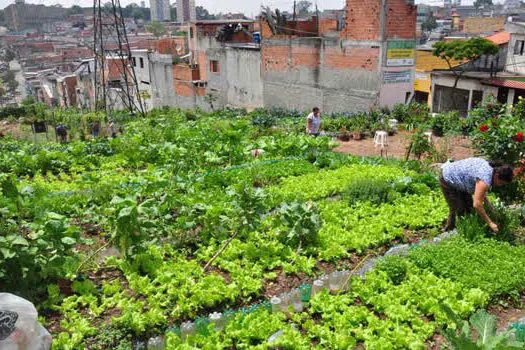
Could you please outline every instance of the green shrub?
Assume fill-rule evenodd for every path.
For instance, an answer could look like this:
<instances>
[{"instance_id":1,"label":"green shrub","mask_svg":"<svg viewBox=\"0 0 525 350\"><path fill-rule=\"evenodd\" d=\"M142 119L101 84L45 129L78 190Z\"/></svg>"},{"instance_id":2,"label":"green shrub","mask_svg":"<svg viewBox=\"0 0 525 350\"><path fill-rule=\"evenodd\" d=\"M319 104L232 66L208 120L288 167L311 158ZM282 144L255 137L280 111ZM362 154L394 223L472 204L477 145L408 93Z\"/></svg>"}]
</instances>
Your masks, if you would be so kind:
<instances>
[{"instance_id":1,"label":"green shrub","mask_svg":"<svg viewBox=\"0 0 525 350\"><path fill-rule=\"evenodd\" d=\"M379 179L359 178L354 180L342 194L342 198L347 201L352 205L358 202L363 202L367 201L375 205L381 205L379 204L390 202L397 198L397 194L394 190L392 183L383 179Z\"/></svg>"},{"instance_id":2,"label":"green shrub","mask_svg":"<svg viewBox=\"0 0 525 350\"><path fill-rule=\"evenodd\" d=\"M377 264L377 269L386 273L388 277L394 285L399 285L405 280L407 273L409 265L408 261L404 257L396 256L387 256Z\"/></svg>"},{"instance_id":3,"label":"green shrub","mask_svg":"<svg viewBox=\"0 0 525 350\"><path fill-rule=\"evenodd\" d=\"M472 213L462 217L458 217L456 226L458 233L467 239L471 241L486 237L489 233L489 229L487 225L480 216L476 213Z\"/></svg>"},{"instance_id":4,"label":"green shrub","mask_svg":"<svg viewBox=\"0 0 525 350\"><path fill-rule=\"evenodd\" d=\"M430 270L439 276L445 277L459 282L468 287L479 288L487 292L493 297L510 295L516 297L525 285L525 246L512 246L505 242L481 238L476 241L470 241L462 237L455 237L434 245L424 245L412 250L409 254L410 259L416 263L419 267Z\"/></svg>"}]
</instances>

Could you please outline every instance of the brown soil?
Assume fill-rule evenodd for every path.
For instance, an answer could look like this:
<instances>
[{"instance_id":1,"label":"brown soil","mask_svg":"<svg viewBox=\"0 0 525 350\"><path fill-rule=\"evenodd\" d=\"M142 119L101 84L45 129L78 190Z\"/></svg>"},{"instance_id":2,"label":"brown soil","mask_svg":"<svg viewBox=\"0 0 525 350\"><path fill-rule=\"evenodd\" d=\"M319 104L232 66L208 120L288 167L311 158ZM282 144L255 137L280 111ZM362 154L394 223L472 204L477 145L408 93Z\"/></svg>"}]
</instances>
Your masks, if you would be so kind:
<instances>
[{"instance_id":1,"label":"brown soil","mask_svg":"<svg viewBox=\"0 0 525 350\"><path fill-rule=\"evenodd\" d=\"M505 331L509 329L512 324L525 316L525 295L524 293L518 301L500 300L500 302L492 305L487 308L487 311L491 314L497 316L497 327L498 331ZM427 349L432 350L441 350L442 346L443 345L447 344L445 337L438 332L428 344Z\"/></svg>"},{"instance_id":2,"label":"brown soil","mask_svg":"<svg viewBox=\"0 0 525 350\"><path fill-rule=\"evenodd\" d=\"M514 323L525 316L525 294L523 294L519 300L515 301L511 301L505 300L498 304L493 305L488 307L488 312L494 315L498 318L497 322L498 330L506 330Z\"/></svg>"},{"instance_id":3,"label":"brown soil","mask_svg":"<svg viewBox=\"0 0 525 350\"><path fill-rule=\"evenodd\" d=\"M472 157L474 153L469 137L457 136L437 137L433 136L433 142L439 150L445 150L449 158L453 158L457 160ZM381 151L380 147L375 147L373 137L369 137L359 141L351 140L347 142L340 142L339 146L333 151L361 156L381 156ZM406 151L409 144L410 134L401 130L397 135L387 137L389 144L383 152L383 157L396 158L404 158L406 155Z\"/></svg>"}]
</instances>

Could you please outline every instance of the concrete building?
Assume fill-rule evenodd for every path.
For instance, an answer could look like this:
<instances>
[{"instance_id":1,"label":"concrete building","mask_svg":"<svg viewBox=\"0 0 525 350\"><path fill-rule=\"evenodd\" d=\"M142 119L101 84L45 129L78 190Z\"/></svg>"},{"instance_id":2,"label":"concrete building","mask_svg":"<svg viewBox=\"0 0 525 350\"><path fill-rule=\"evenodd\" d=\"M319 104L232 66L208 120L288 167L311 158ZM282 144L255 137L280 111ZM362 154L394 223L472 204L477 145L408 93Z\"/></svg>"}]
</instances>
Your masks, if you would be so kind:
<instances>
[{"instance_id":1,"label":"concrete building","mask_svg":"<svg viewBox=\"0 0 525 350\"><path fill-rule=\"evenodd\" d=\"M504 9L507 10L512 10L517 9L521 7L521 1L519 0L506 0L504 5Z\"/></svg>"},{"instance_id":2,"label":"concrete building","mask_svg":"<svg viewBox=\"0 0 525 350\"><path fill-rule=\"evenodd\" d=\"M170 16L170 5L169 0L150 0L150 4L151 18L152 21L161 22L168 21L171 19Z\"/></svg>"},{"instance_id":3,"label":"concrete building","mask_svg":"<svg viewBox=\"0 0 525 350\"><path fill-rule=\"evenodd\" d=\"M467 34L484 34L488 33L497 32L503 30L505 25L506 19L505 17L490 17L486 18L474 17L470 17L468 18L464 18L463 23L463 32Z\"/></svg>"},{"instance_id":4,"label":"concrete building","mask_svg":"<svg viewBox=\"0 0 525 350\"><path fill-rule=\"evenodd\" d=\"M191 62L178 64L174 68L174 80L177 105L187 108L198 107L209 110L211 106L209 102L213 101L213 107L234 106L254 108L263 106L263 86L261 70L261 54L259 45L254 43L254 39L251 33L255 32L256 22L248 20L215 20L211 21L198 21L191 24L189 47L191 54ZM219 41L217 37L218 32L223 32L223 37Z\"/></svg>"},{"instance_id":5,"label":"concrete building","mask_svg":"<svg viewBox=\"0 0 525 350\"><path fill-rule=\"evenodd\" d=\"M15 31L21 31L29 29L41 29L47 24L60 21L67 17L67 9L61 7L29 4L27 4L22 0L16 0L15 4L11 4L4 9L6 23L7 27Z\"/></svg>"},{"instance_id":6,"label":"concrete building","mask_svg":"<svg viewBox=\"0 0 525 350\"><path fill-rule=\"evenodd\" d=\"M492 99L501 103L512 104L516 103L519 97L525 97L525 69L522 68L525 63L524 53L525 33L525 24L519 23L512 23L506 25L506 31L486 37L500 46L499 54L494 56L483 56L475 61L461 65L462 74L456 85L456 75L448 70L436 70L431 73L432 89L432 111L437 112L444 112L452 110L458 110L464 116L479 103L488 99Z\"/></svg>"},{"instance_id":7,"label":"concrete building","mask_svg":"<svg viewBox=\"0 0 525 350\"><path fill-rule=\"evenodd\" d=\"M176 105L173 74L173 59L171 55L155 53L148 50L132 50L132 63L136 76L139 90L143 95L148 97L144 102L146 110L168 106L172 107Z\"/></svg>"},{"instance_id":8,"label":"concrete building","mask_svg":"<svg viewBox=\"0 0 525 350\"><path fill-rule=\"evenodd\" d=\"M177 0L177 22L182 23L195 22L197 19L196 13L195 0Z\"/></svg>"},{"instance_id":9,"label":"concrete building","mask_svg":"<svg viewBox=\"0 0 525 350\"><path fill-rule=\"evenodd\" d=\"M395 104L407 102L413 97L416 23L417 13L416 6L409 5L403 0L380 0L370 1L348 0L346 6L346 25L344 30L336 35L328 35L316 32L317 25L315 16L309 23L295 23L291 21L286 24L287 31L283 34L274 31L266 20L262 19L261 24L262 43L261 44L264 105L303 110L318 106L327 112L352 112L365 111L374 106L382 106L391 107Z\"/></svg>"}]
</instances>

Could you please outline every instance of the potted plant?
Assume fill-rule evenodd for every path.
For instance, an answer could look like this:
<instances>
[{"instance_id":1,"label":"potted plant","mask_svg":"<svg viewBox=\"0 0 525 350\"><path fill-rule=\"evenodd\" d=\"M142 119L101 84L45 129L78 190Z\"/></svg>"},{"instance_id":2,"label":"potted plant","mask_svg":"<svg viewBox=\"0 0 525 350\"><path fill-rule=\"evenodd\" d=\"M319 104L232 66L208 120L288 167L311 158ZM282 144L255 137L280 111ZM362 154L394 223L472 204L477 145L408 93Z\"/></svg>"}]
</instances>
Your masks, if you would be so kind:
<instances>
[{"instance_id":1,"label":"potted plant","mask_svg":"<svg viewBox=\"0 0 525 350\"><path fill-rule=\"evenodd\" d=\"M350 139L350 134L347 130L346 127L342 127L339 134L338 139L339 140L344 142L348 142Z\"/></svg>"},{"instance_id":2,"label":"potted plant","mask_svg":"<svg viewBox=\"0 0 525 350\"><path fill-rule=\"evenodd\" d=\"M353 139L356 140L361 140L363 135L362 134L363 130L361 126L357 125L356 125L353 130Z\"/></svg>"}]
</instances>

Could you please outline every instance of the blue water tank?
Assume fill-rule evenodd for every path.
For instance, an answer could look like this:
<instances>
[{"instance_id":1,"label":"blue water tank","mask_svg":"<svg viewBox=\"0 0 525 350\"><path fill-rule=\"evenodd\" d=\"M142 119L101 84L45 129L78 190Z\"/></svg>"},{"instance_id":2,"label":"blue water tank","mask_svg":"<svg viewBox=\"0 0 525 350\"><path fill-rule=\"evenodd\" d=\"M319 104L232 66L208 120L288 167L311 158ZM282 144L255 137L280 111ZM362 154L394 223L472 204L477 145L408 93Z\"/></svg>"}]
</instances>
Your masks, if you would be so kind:
<instances>
[{"instance_id":1,"label":"blue water tank","mask_svg":"<svg viewBox=\"0 0 525 350\"><path fill-rule=\"evenodd\" d=\"M260 44L261 40L261 37L260 32L254 32L253 34L254 42L258 44Z\"/></svg>"}]
</instances>

